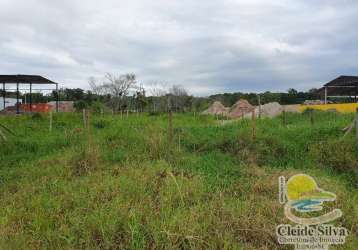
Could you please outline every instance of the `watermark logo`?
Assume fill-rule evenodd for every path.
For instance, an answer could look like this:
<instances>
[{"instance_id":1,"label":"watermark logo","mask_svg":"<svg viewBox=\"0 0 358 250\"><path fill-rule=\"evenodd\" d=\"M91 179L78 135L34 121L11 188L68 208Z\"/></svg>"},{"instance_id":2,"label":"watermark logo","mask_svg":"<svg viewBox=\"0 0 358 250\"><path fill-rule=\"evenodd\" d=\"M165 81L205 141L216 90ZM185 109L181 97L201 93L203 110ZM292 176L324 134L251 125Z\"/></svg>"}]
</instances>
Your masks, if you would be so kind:
<instances>
[{"instance_id":1,"label":"watermark logo","mask_svg":"<svg viewBox=\"0 0 358 250\"><path fill-rule=\"evenodd\" d=\"M310 175L300 174L291 177L287 182L284 176L279 177L279 201L284 207L284 214L290 221L296 224L295 226L289 225L279 225L276 230L279 244L294 245L296 249L329 249L330 245L344 244L348 232L346 228L338 227L328 224L339 218L343 215L341 209L335 209L327 213L320 214L326 202L332 202L336 200L336 195L332 193L319 188L316 182Z\"/></svg>"}]
</instances>

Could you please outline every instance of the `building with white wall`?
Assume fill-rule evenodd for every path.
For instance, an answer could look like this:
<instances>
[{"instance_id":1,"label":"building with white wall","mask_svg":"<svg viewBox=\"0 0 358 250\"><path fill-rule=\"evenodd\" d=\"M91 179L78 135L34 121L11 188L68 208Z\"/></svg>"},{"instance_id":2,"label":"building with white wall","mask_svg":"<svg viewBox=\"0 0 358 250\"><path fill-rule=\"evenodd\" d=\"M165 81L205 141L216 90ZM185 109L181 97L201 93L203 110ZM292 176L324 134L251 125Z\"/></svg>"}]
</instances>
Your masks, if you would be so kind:
<instances>
[{"instance_id":1,"label":"building with white wall","mask_svg":"<svg viewBox=\"0 0 358 250\"><path fill-rule=\"evenodd\" d=\"M4 98L2 97L0 97L0 111L5 109L7 107L11 106L15 106L17 101L17 99L15 98L5 98L5 108L4 105ZM18 101L21 103L21 100Z\"/></svg>"}]
</instances>

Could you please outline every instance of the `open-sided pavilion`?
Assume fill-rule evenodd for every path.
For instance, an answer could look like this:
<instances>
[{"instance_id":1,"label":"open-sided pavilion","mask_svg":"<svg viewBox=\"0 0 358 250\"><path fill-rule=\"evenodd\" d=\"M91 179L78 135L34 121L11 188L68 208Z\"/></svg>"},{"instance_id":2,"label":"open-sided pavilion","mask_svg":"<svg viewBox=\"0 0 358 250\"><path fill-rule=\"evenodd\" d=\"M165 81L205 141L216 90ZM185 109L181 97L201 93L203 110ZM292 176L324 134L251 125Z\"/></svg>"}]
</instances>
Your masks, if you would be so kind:
<instances>
[{"instance_id":1,"label":"open-sided pavilion","mask_svg":"<svg viewBox=\"0 0 358 250\"><path fill-rule=\"evenodd\" d=\"M319 95L324 97L325 104L327 104L327 98L330 97L345 97L354 98L355 102L357 102L358 90L358 76L341 76L327 83L321 88L317 91Z\"/></svg>"},{"instance_id":2,"label":"open-sided pavilion","mask_svg":"<svg viewBox=\"0 0 358 250\"><path fill-rule=\"evenodd\" d=\"M20 91L29 91L30 96L29 94L30 111L32 111L32 95L33 91L56 91L56 112L58 112L59 102L58 83L52 81L48 79L38 75L0 75L0 84L2 84L2 89L4 105L5 108L6 96L6 92L10 90L16 92L17 105L16 106L16 113L18 114L20 113L19 102L20 95ZM25 84L28 88L19 88ZM9 86L15 86L15 89L7 88Z\"/></svg>"}]
</instances>

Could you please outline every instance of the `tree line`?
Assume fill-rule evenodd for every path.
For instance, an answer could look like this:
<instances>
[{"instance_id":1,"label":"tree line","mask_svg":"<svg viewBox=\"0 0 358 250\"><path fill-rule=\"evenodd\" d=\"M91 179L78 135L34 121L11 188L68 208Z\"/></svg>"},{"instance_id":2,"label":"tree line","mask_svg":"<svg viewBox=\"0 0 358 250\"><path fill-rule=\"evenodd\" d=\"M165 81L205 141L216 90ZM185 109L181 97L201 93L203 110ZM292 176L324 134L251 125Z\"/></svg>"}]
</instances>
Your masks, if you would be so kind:
<instances>
[{"instance_id":1,"label":"tree line","mask_svg":"<svg viewBox=\"0 0 358 250\"><path fill-rule=\"evenodd\" d=\"M146 90L143 85L138 83L137 79L135 74L118 75L107 73L103 78L99 79L90 76L88 83L91 90L86 90L79 88L61 88L58 92L54 91L48 94L38 93L32 93L32 99L33 103L43 103L56 100L57 98L61 101L73 101L75 107L79 110L86 108L90 108L95 111L106 110L114 112L121 112L125 111L134 112L145 112L156 113L165 112L170 109L176 112L199 112L207 108L213 101L218 101L222 102L224 106L230 107L240 99L246 99L253 105L263 104L271 102L277 102L283 105L292 104L300 104L307 100L315 100L320 98L316 93L316 89L312 89L306 92L300 92L292 88L285 92L244 93L240 92L217 94L206 97L197 97L190 94L187 89L179 85L173 85L168 88L168 84L155 84ZM30 98L28 93L20 93L20 97L24 102ZM6 97L16 97L16 93L7 92ZM0 91L0 95L4 94Z\"/></svg>"}]
</instances>

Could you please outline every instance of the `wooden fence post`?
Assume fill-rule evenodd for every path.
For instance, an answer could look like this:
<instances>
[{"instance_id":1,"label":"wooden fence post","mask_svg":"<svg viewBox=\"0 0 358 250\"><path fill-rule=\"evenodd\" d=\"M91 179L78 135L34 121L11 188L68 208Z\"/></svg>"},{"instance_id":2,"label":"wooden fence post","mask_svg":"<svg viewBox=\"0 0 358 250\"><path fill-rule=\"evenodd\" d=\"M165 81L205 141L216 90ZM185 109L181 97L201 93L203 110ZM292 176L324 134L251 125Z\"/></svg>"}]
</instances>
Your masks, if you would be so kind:
<instances>
[{"instance_id":1,"label":"wooden fence post","mask_svg":"<svg viewBox=\"0 0 358 250\"><path fill-rule=\"evenodd\" d=\"M53 115L52 111L50 111L49 116L49 131L51 134L52 130L53 119Z\"/></svg>"},{"instance_id":2,"label":"wooden fence post","mask_svg":"<svg viewBox=\"0 0 358 250\"><path fill-rule=\"evenodd\" d=\"M356 125L355 123L356 129L356 139L358 143L358 109L357 107L356 114Z\"/></svg>"},{"instance_id":3,"label":"wooden fence post","mask_svg":"<svg viewBox=\"0 0 358 250\"><path fill-rule=\"evenodd\" d=\"M252 113L252 136L253 142L256 138L256 119L255 110L253 110Z\"/></svg>"},{"instance_id":4,"label":"wooden fence post","mask_svg":"<svg viewBox=\"0 0 358 250\"><path fill-rule=\"evenodd\" d=\"M282 115L282 122L283 126L286 126L286 112L287 111L283 110Z\"/></svg>"},{"instance_id":5,"label":"wooden fence post","mask_svg":"<svg viewBox=\"0 0 358 250\"><path fill-rule=\"evenodd\" d=\"M314 110L311 110L310 113L310 121L312 128L314 125Z\"/></svg>"},{"instance_id":6,"label":"wooden fence post","mask_svg":"<svg viewBox=\"0 0 358 250\"><path fill-rule=\"evenodd\" d=\"M168 117L168 139L169 147L171 147L173 142L173 115L172 110L169 110Z\"/></svg>"},{"instance_id":7,"label":"wooden fence post","mask_svg":"<svg viewBox=\"0 0 358 250\"><path fill-rule=\"evenodd\" d=\"M86 126L87 130L86 133L87 131L88 147L88 152L91 154L95 153L94 152L92 133L90 123L90 111L88 110L86 110Z\"/></svg>"},{"instance_id":8,"label":"wooden fence post","mask_svg":"<svg viewBox=\"0 0 358 250\"><path fill-rule=\"evenodd\" d=\"M86 110L86 127L89 134L90 131L90 111L88 110Z\"/></svg>"},{"instance_id":9,"label":"wooden fence post","mask_svg":"<svg viewBox=\"0 0 358 250\"><path fill-rule=\"evenodd\" d=\"M258 95L258 113L259 111L258 116L260 120L261 118L261 98L259 93Z\"/></svg>"},{"instance_id":10,"label":"wooden fence post","mask_svg":"<svg viewBox=\"0 0 358 250\"><path fill-rule=\"evenodd\" d=\"M86 110L87 109L83 109L83 119L84 129L88 128L87 127L86 111Z\"/></svg>"}]
</instances>

